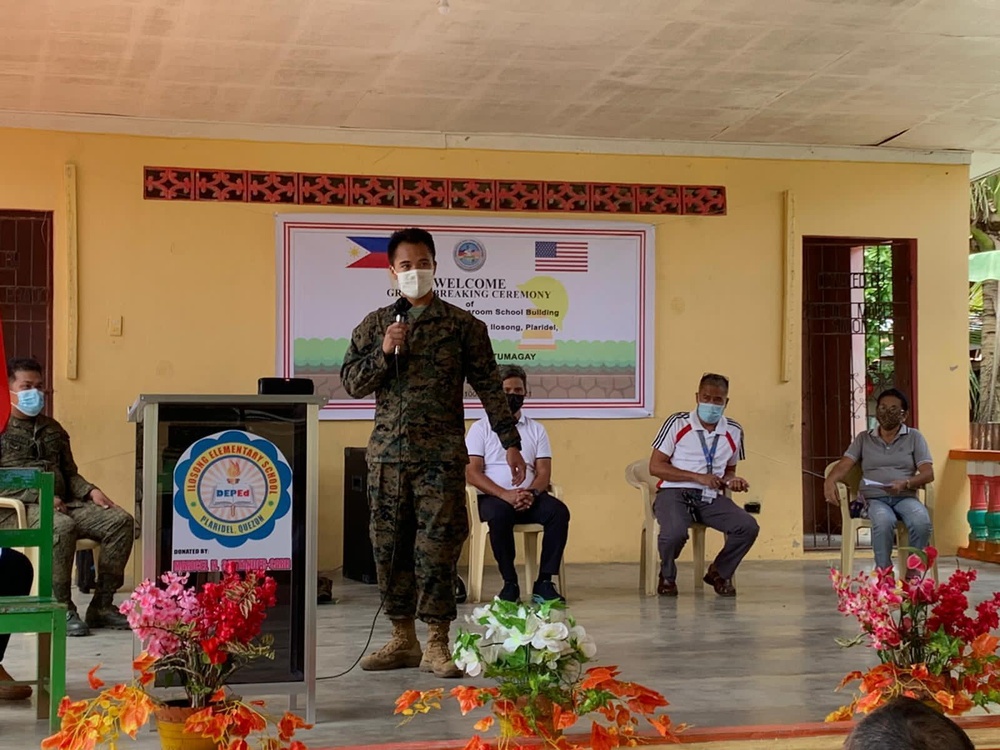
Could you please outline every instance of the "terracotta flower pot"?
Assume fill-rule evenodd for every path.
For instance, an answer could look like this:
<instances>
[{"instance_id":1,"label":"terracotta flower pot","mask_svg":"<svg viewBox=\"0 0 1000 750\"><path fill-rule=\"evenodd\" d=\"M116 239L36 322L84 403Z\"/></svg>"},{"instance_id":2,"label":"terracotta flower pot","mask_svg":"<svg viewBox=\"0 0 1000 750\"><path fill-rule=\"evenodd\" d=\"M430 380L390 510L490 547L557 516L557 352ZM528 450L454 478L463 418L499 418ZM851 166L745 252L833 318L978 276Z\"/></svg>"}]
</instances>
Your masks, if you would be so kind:
<instances>
[{"instance_id":1,"label":"terracotta flower pot","mask_svg":"<svg viewBox=\"0 0 1000 750\"><path fill-rule=\"evenodd\" d=\"M187 705L168 705L156 708L155 712L162 750L216 750L216 743L210 738L188 733L184 730L185 723L190 716L200 710Z\"/></svg>"}]
</instances>

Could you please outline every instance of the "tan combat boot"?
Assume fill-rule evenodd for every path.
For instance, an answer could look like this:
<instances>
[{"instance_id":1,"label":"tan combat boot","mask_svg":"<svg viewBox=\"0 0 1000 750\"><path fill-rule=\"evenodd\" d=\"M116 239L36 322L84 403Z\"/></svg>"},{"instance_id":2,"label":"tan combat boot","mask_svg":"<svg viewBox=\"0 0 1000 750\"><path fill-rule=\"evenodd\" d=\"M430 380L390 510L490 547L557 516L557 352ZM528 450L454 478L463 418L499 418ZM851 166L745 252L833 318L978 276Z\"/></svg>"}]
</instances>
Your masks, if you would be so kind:
<instances>
[{"instance_id":1,"label":"tan combat boot","mask_svg":"<svg viewBox=\"0 0 1000 750\"><path fill-rule=\"evenodd\" d=\"M428 623L428 634L427 647L420 664L420 671L427 672L432 672L435 676L443 678L456 678L462 676L463 672L453 663L449 641L450 622L440 622L436 623Z\"/></svg>"},{"instance_id":2,"label":"tan combat boot","mask_svg":"<svg viewBox=\"0 0 1000 750\"><path fill-rule=\"evenodd\" d=\"M374 652L363 657L360 662L361 668L366 671L378 671L417 667L421 663L422 651L416 636L414 619L394 619L392 635L386 645Z\"/></svg>"}]
</instances>

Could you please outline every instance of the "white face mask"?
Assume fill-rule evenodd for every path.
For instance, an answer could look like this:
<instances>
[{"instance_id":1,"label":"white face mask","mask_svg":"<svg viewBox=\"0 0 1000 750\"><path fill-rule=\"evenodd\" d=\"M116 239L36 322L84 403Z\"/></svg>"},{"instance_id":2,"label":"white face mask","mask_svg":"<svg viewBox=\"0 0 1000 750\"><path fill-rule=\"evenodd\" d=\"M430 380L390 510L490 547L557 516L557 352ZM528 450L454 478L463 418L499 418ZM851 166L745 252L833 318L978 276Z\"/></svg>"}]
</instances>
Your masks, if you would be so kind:
<instances>
[{"instance_id":1,"label":"white face mask","mask_svg":"<svg viewBox=\"0 0 1000 750\"><path fill-rule=\"evenodd\" d=\"M419 299L423 297L432 290L434 281L434 271L430 269L415 269L397 273L396 276L400 292L406 297L410 299Z\"/></svg>"}]
</instances>

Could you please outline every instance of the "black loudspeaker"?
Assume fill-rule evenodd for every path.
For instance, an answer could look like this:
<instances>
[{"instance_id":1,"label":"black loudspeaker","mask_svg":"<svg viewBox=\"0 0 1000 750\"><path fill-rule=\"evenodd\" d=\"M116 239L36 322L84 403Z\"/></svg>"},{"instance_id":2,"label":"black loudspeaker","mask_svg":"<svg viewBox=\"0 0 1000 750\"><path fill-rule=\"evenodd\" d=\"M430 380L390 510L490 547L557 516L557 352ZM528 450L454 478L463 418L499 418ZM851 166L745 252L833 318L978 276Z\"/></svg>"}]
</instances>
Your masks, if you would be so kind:
<instances>
[{"instance_id":1,"label":"black loudspeaker","mask_svg":"<svg viewBox=\"0 0 1000 750\"><path fill-rule=\"evenodd\" d=\"M258 395L313 395L315 385L313 380L309 378L262 377L258 379Z\"/></svg>"},{"instance_id":2,"label":"black loudspeaker","mask_svg":"<svg viewBox=\"0 0 1000 750\"><path fill-rule=\"evenodd\" d=\"M343 576L347 578L369 584L377 584L377 575L370 538L369 525L370 515L367 494L367 475L366 448L349 447L344 449L345 456L344 473L343 566Z\"/></svg>"}]
</instances>

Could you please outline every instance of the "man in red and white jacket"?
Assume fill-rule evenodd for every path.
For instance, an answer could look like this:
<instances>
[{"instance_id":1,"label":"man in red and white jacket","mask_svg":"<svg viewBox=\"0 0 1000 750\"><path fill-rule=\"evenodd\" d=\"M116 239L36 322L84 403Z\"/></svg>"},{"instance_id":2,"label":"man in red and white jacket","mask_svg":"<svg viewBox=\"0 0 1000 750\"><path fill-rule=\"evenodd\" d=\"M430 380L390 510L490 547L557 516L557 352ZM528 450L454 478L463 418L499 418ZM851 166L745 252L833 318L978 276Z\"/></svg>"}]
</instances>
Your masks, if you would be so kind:
<instances>
[{"instance_id":1,"label":"man in red and white jacket","mask_svg":"<svg viewBox=\"0 0 1000 750\"><path fill-rule=\"evenodd\" d=\"M736 475L736 466L739 459L744 458L743 429L738 423L722 415L728 402L729 380L721 375L709 373L701 377L694 411L676 413L667 419L655 439L649 466L650 473L661 480L654 504L654 512L660 526L658 544L661 561L658 594L662 596L677 596L676 575L676 560L688 539L688 531L692 522L702 523L725 534L725 545L709 568L704 580L721 596L732 597L737 595L732 580L736 569L757 538L760 529L755 519L726 495L725 491L744 492L750 488L746 480Z\"/></svg>"}]
</instances>

